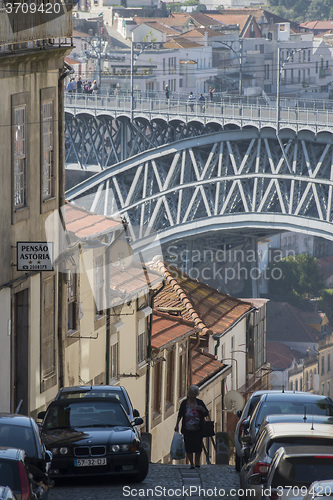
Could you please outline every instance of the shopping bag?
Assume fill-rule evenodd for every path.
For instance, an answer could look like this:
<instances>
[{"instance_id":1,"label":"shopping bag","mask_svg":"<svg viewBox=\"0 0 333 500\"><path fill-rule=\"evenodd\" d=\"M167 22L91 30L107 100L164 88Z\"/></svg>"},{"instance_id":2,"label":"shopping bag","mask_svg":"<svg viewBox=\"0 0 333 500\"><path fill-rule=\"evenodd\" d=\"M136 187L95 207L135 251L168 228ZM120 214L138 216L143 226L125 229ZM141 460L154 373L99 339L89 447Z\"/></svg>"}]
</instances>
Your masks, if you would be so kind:
<instances>
[{"instance_id":1,"label":"shopping bag","mask_svg":"<svg viewBox=\"0 0 333 500\"><path fill-rule=\"evenodd\" d=\"M210 420L206 420L204 421L203 430L203 437L211 437L215 435L214 424L215 426L214 421Z\"/></svg>"},{"instance_id":2,"label":"shopping bag","mask_svg":"<svg viewBox=\"0 0 333 500\"><path fill-rule=\"evenodd\" d=\"M175 432L172 441L170 451L170 456L171 460L180 460L184 458L185 458L185 448L183 436L180 432Z\"/></svg>"}]
</instances>

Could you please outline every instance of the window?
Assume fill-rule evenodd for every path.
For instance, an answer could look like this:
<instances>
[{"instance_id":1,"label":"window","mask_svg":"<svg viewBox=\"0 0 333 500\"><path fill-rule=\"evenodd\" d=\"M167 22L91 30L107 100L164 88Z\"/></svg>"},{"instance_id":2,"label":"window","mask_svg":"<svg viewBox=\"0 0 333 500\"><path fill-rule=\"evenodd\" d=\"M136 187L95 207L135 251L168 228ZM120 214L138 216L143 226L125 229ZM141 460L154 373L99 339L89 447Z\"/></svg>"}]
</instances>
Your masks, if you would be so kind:
<instances>
[{"instance_id":1,"label":"window","mask_svg":"<svg viewBox=\"0 0 333 500\"><path fill-rule=\"evenodd\" d=\"M118 377L118 338L117 341L111 345L110 352L110 379L114 379Z\"/></svg>"},{"instance_id":2,"label":"window","mask_svg":"<svg viewBox=\"0 0 333 500\"><path fill-rule=\"evenodd\" d=\"M98 256L95 260L95 267L94 271L95 275L95 291L94 295L96 310L96 316L100 316L103 315L104 305L104 263L103 256Z\"/></svg>"},{"instance_id":3,"label":"window","mask_svg":"<svg viewBox=\"0 0 333 500\"><path fill-rule=\"evenodd\" d=\"M161 413L161 393L162 371L162 361L159 360L154 367L153 372L154 387L153 398L153 413L155 417L159 414Z\"/></svg>"},{"instance_id":4,"label":"window","mask_svg":"<svg viewBox=\"0 0 333 500\"><path fill-rule=\"evenodd\" d=\"M186 374L187 364L186 359L187 361L187 344L185 343L180 345L179 354L179 381L178 379L179 385L179 398L185 397L186 393L187 379Z\"/></svg>"},{"instance_id":5,"label":"window","mask_svg":"<svg viewBox=\"0 0 333 500\"><path fill-rule=\"evenodd\" d=\"M330 370L330 354L328 354L327 357L327 372L331 371Z\"/></svg>"},{"instance_id":6,"label":"window","mask_svg":"<svg viewBox=\"0 0 333 500\"><path fill-rule=\"evenodd\" d=\"M327 396L330 397L330 381L328 381L327 384Z\"/></svg>"},{"instance_id":7,"label":"window","mask_svg":"<svg viewBox=\"0 0 333 500\"><path fill-rule=\"evenodd\" d=\"M306 372L305 385L305 391L308 391L309 389L309 374L310 373Z\"/></svg>"},{"instance_id":8,"label":"window","mask_svg":"<svg viewBox=\"0 0 333 500\"><path fill-rule=\"evenodd\" d=\"M26 105L15 107L13 111L14 123L13 131L14 135L13 141L14 159L14 210L25 207L27 204L27 181L26 136Z\"/></svg>"},{"instance_id":9,"label":"window","mask_svg":"<svg viewBox=\"0 0 333 500\"><path fill-rule=\"evenodd\" d=\"M294 382L290 381L290 390L293 391L293 383Z\"/></svg>"},{"instance_id":10,"label":"window","mask_svg":"<svg viewBox=\"0 0 333 500\"><path fill-rule=\"evenodd\" d=\"M296 380L295 383L295 391L298 391L298 380Z\"/></svg>"},{"instance_id":11,"label":"window","mask_svg":"<svg viewBox=\"0 0 333 500\"><path fill-rule=\"evenodd\" d=\"M147 353L146 331L147 319L143 318L138 320L138 334L137 355L137 360L139 364L145 361Z\"/></svg>"},{"instance_id":12,"label":"window","mask_svg":"<svg viewBox=\"0 0 333 500\"><path fill-rule=\"evenodd\" d=\"M312 390L313 388L313 373L311 369L310 372L310 385L309 389Z\"/></svg>"},{"instance_id":13,"label":"window","mask_svg":"<svg viewBox=\"0 0 333 500\"><path fill-rule=\"evenodd\" d=\"M44 201L54 196L55 192L54 187L54 172L53 149L54 147L53 142L54 128L53 120L54 110L53 101L42 102L42 197Z\"/></svg>"},{"instance_id":14,"label":"window","mask_svg":"<svg viewBox=\"0 0 333 500\"><path fill-rule=\"evenodd\" d=\"M42 286L42 320L41 343L42 358L41 361L41 377L43 381L55 374L55 277L53 276L44 280Z\"/></svg>"},{"instance_id":15,"label":"window","mask_svg":"<svg viewBox=\"0 0 333 500\"><path fill-rule=\"evenodd\" d=\"M324 356L322 356L321 361L321 374L323 375L325 373L324 368Z\"/></svg>"},{"instance_id":16,"label":"window","mask_svg":"<svg viewBox=\"0 0 333 500\"><path fill-rule=\"evenodd\" d=\"M173 405L174 399L174 382L175 362L174 364L175 358L175 351L174 349L170 351L169 351L167 355L166 370L166 405L168 406Z\"/></svg>"},{"instance_id":17,"label":"window","mask_svg":"<svg viewBox=\"0 0 333 500\"><path fill-rule=\"evenodd\" d=\"M77 330L77 318L78 314L77 293L77 284L78 274L74 271L70 271L70 280L68 283L68 333L74 330Z\"/></svg>"}]
</instances>

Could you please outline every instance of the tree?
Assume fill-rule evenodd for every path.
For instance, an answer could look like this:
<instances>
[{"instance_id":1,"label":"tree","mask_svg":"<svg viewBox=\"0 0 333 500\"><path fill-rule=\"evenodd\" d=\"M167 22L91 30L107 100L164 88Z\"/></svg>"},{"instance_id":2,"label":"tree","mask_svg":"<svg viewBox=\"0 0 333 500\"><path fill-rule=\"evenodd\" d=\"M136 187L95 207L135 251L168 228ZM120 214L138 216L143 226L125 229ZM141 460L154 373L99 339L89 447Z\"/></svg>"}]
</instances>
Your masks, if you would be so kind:
<instances>
[{"instance_id":1,"label":"tree","mask_svg":"<svg viewBox=\"0 0 333 500\"><path fill-rule=\"evenodd\" d=\"M296 21L323 20L332 18L333 14L333 9L332 0L268 0L268 4L271 8L272 12L283 17Z\"/></svg>"},{"instance_id":2,"label":"tree","mask_svg":"<svg viewBox=\"0 0 333 500\"><path fill-rule=\"evenodd\" d=\"M273 263L269 269L267 275L275 278L270 279L269 284L269 293L274 296L285 297L293 300L308 299L319 297L323 288L323 282L316 259L308 254L302 254L294 256L290 256Z\"/></svg>"}]
</instances>

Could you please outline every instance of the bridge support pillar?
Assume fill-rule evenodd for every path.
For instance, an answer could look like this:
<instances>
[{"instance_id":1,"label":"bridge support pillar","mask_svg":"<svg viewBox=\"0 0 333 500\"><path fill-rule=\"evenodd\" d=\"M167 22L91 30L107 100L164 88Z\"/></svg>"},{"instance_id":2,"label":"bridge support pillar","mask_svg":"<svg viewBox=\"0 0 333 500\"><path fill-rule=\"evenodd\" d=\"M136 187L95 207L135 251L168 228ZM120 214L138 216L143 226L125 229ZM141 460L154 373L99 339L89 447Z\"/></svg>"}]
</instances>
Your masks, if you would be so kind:
<instances>
[{"instance_id":1,"label":"bridge support pillar","mask_svg":"<svg viewBox=\"0 0 333 500\"><path fill-rule=\"evenodd\" d=\"M251 298L258 298L259 296L260 271L259 267L258 256L258 247L257 240L255 237L251 237L250 240L251 249L253 257L253 259L251 259L251 274L252 296Z\"/></svg>"}]
</instances>

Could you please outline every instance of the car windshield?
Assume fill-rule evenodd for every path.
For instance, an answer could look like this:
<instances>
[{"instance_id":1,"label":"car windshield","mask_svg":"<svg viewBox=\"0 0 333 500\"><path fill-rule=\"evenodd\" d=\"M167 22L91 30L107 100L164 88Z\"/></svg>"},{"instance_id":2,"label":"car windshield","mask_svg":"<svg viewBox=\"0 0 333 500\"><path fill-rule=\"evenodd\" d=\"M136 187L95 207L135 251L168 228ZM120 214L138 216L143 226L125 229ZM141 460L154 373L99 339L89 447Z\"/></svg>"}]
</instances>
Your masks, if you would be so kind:
<instances>
[{"instance_id":1,"label":"car windshield","mask_svg":"<svg viewBox=\"0 0 333 500\"><path fill-rule=\"evenodd\" d=\"M310 486L311 483L318 480L324 480L333 478L332 477L333 458L329 459L326 457L319 457L310 456L306 457L291 457L280 461L273 478L272 479L272 487L276 488L280 486L284 487L287 486Z\"/></svg>"},{"instance_id":2,"label":"car windshield","mask_svg":"<svg viewBox=\"0 0 333 500\"><path fill-rule=\"evenodd\" d=\"M258 410L256 418L256 426L259 427L263 420L267 415L280 414L284 415L287 414L297 414L302 415L306 414L309 418L310 415L316 415L333 416L333 406L326 402L317 401L312 403L311 402L297 401L288 400L290 401L268 401L264 402Z\"/></svg>"},{"instance_id":3,"label":"car windshield","mask_svg":"<svg viewBox=\"0 0 333 500\"><path fill-rule=\"evenodd\" d=\"M130 424L128 417L120 405L116 403L102 402L92 402L86 401L74 402L68 401L68 404L55 405L50 407L47 412L45 420L44 429L48 430L61 428L62 429L70 428L87 427L129 426Z\"/></svg>"},{"instance_id":4,"label":"car windshield","mask_svg":"<svg viewBox=\"0 0 333 500\"><path fill-rule=\"evenodd\" d=\"M20 483L19 479L18 466L17 462L9 460L1 459L0 457L0 484L8 486L15 492L20 490Z\"/></svg>"},{"instance_id":5,"label":"car windshield","mask_svg":"<svg viewBox=\"0 0 333 500\"><path fill-rule=\"evenodd\" d=\"M109 389L102 390L86 389L88 390L81 389L83 390L67 391L62 391L59 398L60 400L67 399L72 399L92 397L101 397L106 398L110 397L115 398L122 404L125 410L129 413L130 409L129 410L128 404L124 395L122 391Z\"/></svg>"},{"instance_id":6,"label":"car windshield","mask_svg":"<svg viewBox=\"0 0 333 500\"><path fill-rule=\"evenodd\" d=\"M0 424L0 446L6 446L14 448L23 449L27 454L29 456L33 457L37 455L36 444L34 433L31 427L25 427L16 425L4 424Z\"/></svg>"}]
</instances>

